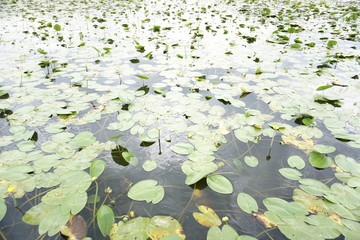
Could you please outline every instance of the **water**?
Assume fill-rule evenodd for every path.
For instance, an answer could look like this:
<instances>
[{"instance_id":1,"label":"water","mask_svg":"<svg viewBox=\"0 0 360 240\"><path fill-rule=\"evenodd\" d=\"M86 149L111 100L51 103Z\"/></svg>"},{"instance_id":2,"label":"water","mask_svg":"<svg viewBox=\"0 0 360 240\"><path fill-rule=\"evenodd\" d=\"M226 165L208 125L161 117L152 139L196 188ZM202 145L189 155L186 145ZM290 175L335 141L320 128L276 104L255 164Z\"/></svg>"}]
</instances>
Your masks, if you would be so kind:
<instances>
[{"instance_id":1,"label":"water","mask_svg":"<svg viewBox=\"0 0 360 240\"><path fill-rule=\"evenodd\" d=\"M138 161L136 166L114 160L114 150L106 149L94 158L105 160L107 168L97 181L99 198L112 208L118 221L133 211L136 217L170 216L178 220L189 240L206 239L208 229L194 220L193 213L198 211L197 206L204 205L214 209L220 218L229 217L228 223L239 235L246 234L261 239L287 239L277 228L268 229L255 217L241 210L236 201L239 192L249 193L259 204L259 214L267 210L262 200L273 196L292 202L293 190L299 188L298 181L290 180L281 175L278 170L289 167L287 159L295 154L306 160L306 167L301 170L302 178L319 179L329 185L338 181L332 168L316 169L307 162L311 147L301 149L295 141L286 144L283 135L336 147L336 151L327 155L333 158L340 153L359 160L359 98L359 85L355 78L358 72L359 38L347 39L351 33L358 33L358 26L351 20L340 19L334 28L332 15L321 16L307 3L298 8L284 3L282 9L288 13L283 15L274 3L248 3L180 1L97 1L32 1L2 2L0 13L0 79L1 89L9 93L9 98L0 100L0 108L15 113L0 120L2 142L1 153L21 148L16 144L29 139L14 138L13 126L23 126L39 135L34 148L24 152L43 151L42 145L52 139L53 133L45 129L59 123L65 132L78 133L84 131L91 131L99 142L122 146L135 155ZM177 154L169 148L175 144L193 140L199 139L206 144L199 146L207 156L206 146L216 147L213 153L219 169L215 172L226 177L233 185L233 194L221 194L211 190L204 179L191 186L185 185L186 175L182 170L182 164L190 159L185 155ZM58 233L53 236L38 235L38 227L25 224L21 219L24 213L39 203L49 189L43 188L28 192L15 203L6 189L10 183L1 176L3 192L8 210L0 225L3 239L66 239ZM156 179L165 190L165 198L158 204L133 201L126 194L135 183L146 179ZM274 137L264 133L241 142L235 132L245 126L270 131L277 123L286 124L289 132L277 131ZM101 235L93 220L93 204L89 203L80 213L88 225L88 235L94 239L110 239ZM314 125L301 130L296 122L296 115L309 114L314 117ZM353 138L341 141L329 120L336 119ZM342 107L335 107L328 103L314 103L315 94L342 101ZM133 120L135 128L109 130L108 126ZM146 160L155 160L158 167L148 173L141 167ZM338 61L336 67L324 70L317 67L330 59ZM333 2L328 1L329 7L317 3L316 7L325 12L337 11ZM260 164L253 168L243 160L248 156L256 157ZM139 138L145 134L153 136L153 143L145 146ZM295 38L301 40L302 51L295 50L290 47ZM277 35L287 35L290 39L289 43L277 44ZM336 48L326 48L328 39L337 39ZM125 111L131 114L131 118L118 120L118 114ZM281 25L295 28L297 32L278 31ZM321 92L315 88L332 83L332 88ZM273 16L261 15L264 7L271 9ZM97 192L93 183L87 192L89 196ZM23 105L36 107L34 111L24 112ZM335 36L333 29L345 29ZM308 42L316 43L315 47L305 47ZM108 195L103 191L109 187L113 191ZM55 24L62 26L60 32L54 29ZM161 126L160 139L155 130ZM339 52L346 58L334 58ZM48 172L53 173L57 167L53 165ZM48 64L44 67L38 66L41 61ZM148 88L149 92L133 92ZM341 7L339 11L346 11L347 7Z\"/></svg>"}]
</instances>

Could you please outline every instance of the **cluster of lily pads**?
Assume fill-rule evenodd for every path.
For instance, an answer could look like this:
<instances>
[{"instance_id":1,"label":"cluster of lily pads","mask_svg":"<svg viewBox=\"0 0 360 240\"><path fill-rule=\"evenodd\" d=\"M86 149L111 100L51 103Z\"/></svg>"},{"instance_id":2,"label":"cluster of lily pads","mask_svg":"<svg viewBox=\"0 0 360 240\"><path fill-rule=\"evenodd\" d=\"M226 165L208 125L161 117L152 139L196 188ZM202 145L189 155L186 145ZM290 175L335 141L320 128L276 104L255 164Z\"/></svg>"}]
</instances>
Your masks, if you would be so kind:
<instances>
[{"instance_id":1,"label":"cluster of lily pads","mask_svg":"<svg viewBox=\"0 0 360 240\"><path fill-rule=\"evenodd\" d=\"M0 3L0 47L3 53L0 57L0 148L0 220L9 225L12 212L18 209L23 213L22 220L26 224L38 226L38 239L55 239L62 235L74 240L94 238L161 240L195 239L194 231L203 231L202 237L208 239L334 239L342 235L347 239L356 239L360 234L360 167L358 151L360 143L359 18L359 2L323 1L197 1L193 0L161 1L136 0L128 1L77 1L7 0ZM150 174L160 169L170 177L174 168L181 171L183 178L178 184L179 189L193 188L186 204L179 202L179 214L153 213L139 217L136 208L120 212L116 205L126 201L145 202L143 208L164 203L167 198L178 198L170 195L164 180ZM279 188L285 188L284 196L275 196L270 192L259 193L250 183L240 181L248 171L253 179L264 163L273 163L276 170L265 172L272 178L280 178ZM120 175L129 170L141 178L125 187L126 194L113 199L114 191L109 186L107 171L111 166ZM228 203L232 218L213 206L195 201L198 193L207 191ZM0 225L0 235L5 239L13 234L6 225ZM272 148L282 151L277 160L271 157ZM95 221L97 230L88 235L88 229ZM184 213L198 225L186 224ZM201 182L209 187L199 191ZM255 148L266 153L256 154ZM265 143L268 148L260 150Z\"/></svg>"}]
</instances>

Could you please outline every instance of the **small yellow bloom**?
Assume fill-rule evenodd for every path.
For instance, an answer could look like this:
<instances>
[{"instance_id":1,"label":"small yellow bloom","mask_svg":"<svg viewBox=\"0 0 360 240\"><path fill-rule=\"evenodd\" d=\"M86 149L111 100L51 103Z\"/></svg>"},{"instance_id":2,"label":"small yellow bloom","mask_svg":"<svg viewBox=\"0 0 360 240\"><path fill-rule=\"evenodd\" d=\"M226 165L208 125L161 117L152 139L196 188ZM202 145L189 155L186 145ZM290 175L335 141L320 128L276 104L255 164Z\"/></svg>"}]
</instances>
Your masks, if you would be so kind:
<instances>
[{"instance_id":1,"label":"small yellow bloom","mask_svg":"<svg viewBox=\"0 0 360 240\"><path fill-rule=\"evenodd\" d=\"M224 222L228 222L229 220L230 219L226 216L222 218L223 223Z\"/></svg>"},{"instance_id":2,"label":"small yellow bloom","mask_svg":"<svg viewBox=\"0 0 360 240\"><path fill-rule=\"evenodd\" d=\"M91 181L95 181L97 178L98 177L93 177L92 176Z\"/></svg>"},{"instance_id":3,"label":"small yellow bloom","mask_svg":"<svg viewBox=\"0 0 360 240\"><path fill-rule=\"evenodd\" d=\"M21 77L23 75L25 74L22 72L20 72Z\"/></svg>"},{"instance_id":4,"label":"small yellow bloom","mask_svg":"<svg viewBox=\"0 0 360 240\"><path fill-rule=\"evenodd\" d=\"M156 127L158 131L159 130L162 128L159 126Z\"/></svg>"},{"instance_id":5,"label":"small yellow bloom","mask_svg":"<svg viewBox=\"0 0 360 240\"><path fill-rule=\"evenodd\" d=\"M109 187L107 187L104 191L104 193L108 194L112 193L112 189Z\"/></svg>"},{"instance_id":6,"label":"small yellow bloom","mask_svg":"<svg viewBox=\"0 0 360 240\"><path fill-rule=\"evenodd\" d=\"M88 78L87 76L85 79L86 81L90 79Z\"/></svg>"},{"instance_id":7,"label":"small yellow bloom","mask_svg":"<svg viewBox=\"0 0 360 240\"><path fill-rule=\"evenodd\" d=\"M135 217L135 212L134 211L130 211L129 214L130 217L133 218Z\"/></svg>"},{"instance_id":8,"label":"small yellow bloom","mask_svg":"<svg viewBox=\"0 0 360 240\"><path fill-rule=\"evenodd\" d=\"M8 193L11 193L15 191L15 187L13 186L9 186L7 190Z\"/></svg>"}]
</instances>

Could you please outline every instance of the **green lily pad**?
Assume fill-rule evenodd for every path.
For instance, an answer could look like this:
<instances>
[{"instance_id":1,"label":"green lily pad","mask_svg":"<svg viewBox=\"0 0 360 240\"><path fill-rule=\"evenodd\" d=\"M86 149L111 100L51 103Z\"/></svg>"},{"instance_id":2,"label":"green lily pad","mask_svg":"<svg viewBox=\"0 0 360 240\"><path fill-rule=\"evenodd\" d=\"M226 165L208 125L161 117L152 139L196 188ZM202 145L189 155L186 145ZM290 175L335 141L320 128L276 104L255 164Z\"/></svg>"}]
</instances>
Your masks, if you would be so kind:
<instances>
[{"instance_id":1,"label":"green lily pad","mask_svg":"<svg viewBox=\"0 0 360 240\"><path fill-rule=\"evenodd\" d=\"M250 214L253 212L257 212L258 210L258 205L256 201L253 197L246 193L239 193L237 197L237 203L240 208L247 213Z\"/></svg>"},{"instance_id":2,"label":"green lily pad","mask_svg":"<svg viewBox=\"0 0 360 240\"><path fill-rule=\"evenodd\" d=\"M302 173L295 169L289 168L282 168L277 171L279 171L281 175L288 179L293 180L297 180L301 179Z\"/></svg>"},{"instance_id":3,"label":"green lily pad","mask_svg":"<svg viewBox=\"0 0 360 240\"><path fill-rule=\"evenodd\" d=\"M336 149L335 147L326 145L316 144L318 145L315 145L313 149L318 152L324 154L331 153L335 151Z\"/></svg>"},{"instance_id":4,"label":"green lily pad","mask_svg":"<svg viewBox=\"0 0 360 240\"><path fill-rule=\"evenodd\" d=\"M104 237L110 234L110 232L115 221L115 219L113 211L111 208L105 205L102 205L99 209L97 213L97 218L96 216L97 223L101 232Z\"/></svg>"},{"instance_id":5,"label":"green lily pad","mask_svg":"<svg viewBox=\"0 0 360 240\"><path fill-rule=\"evenodd\" d=\"M225 177L221 175L214 175L212 176L208 176L206 179L208 186L213 190L219 193L226 194L231 194L233 191L233 187L231 182Z\"/></svg>"},{"instance_id":6,"label":"green lily pad","mask_svg":"<svg viewBox=\"0 0 360 240\"><path fill-rule=\"evenodd\" d=\"M157 162L154 160L148 160L144 162L143 166L142 166L145 171L149 172L153 170L157 167Z\"/></svg>"},{"instance_id":7,"label":"green lily pad","mask_svg":"<svg viewBox=\"0 0 360 240\"><path fill-rule=\"evenodd\" d=\"M251 167L256 167L258 164L259 163L257 158L254 156L245 156L244 160L247 165Z\"/></svg>"},{"instance_id":8,"label":"green lily pad","mask_svg":"<svg viewBox=\"0 0 360 240\"><path fill-rule=\"evenodd\" d=\"M141 201L151 202L155 204L159 203L163 198L165 194L164 188L162 186L156 185L159 183L155 180L144 180L139 182L132 186L128 193L128 197L134 200Z\"/></svg>"},{"instance_id":9,"label":"green lily pad","mask_svg":"<svg viewBox=\"0 0 360 240\"><path fill-rule=\"evenodd\" d=\"M176 144L175 144L171 146L170 145L170 149L176 153L181 154L187 155L188 154L192 153L194 149L194 146L188 143L178 143Z\"/></svg>"},{"instance_id":10,"label":"green lily pad","mask_svg":"<svg viewBox=\"0 0 360 240\"><path fill-rule=\"evenodd\" d=\"M93 177L98 177L102 174L106 167L106 163L102 160L96 160L91 163L90 168L89 174Z\"/></svg>"},{"instance_id":11,"label":"green lily pad","mask_svg":"<svg viewBox=\"0 0 360 240\"><path fill-rule=\"evenodd\" d=\"M85 131L87 132L82 132L78 134L74 137L74 143L81 147L86 147L90 145L96 141L96 139L93 135L93 133L89 132Z\"/></svg>"},{"instance_id":12,"label":"green lily pad","mask_svg":"<svg viewBox=\"0 0 360 240\"><path fill-rule=\"evenodd\" d=\"M325 168L330 167L333 162L333 160L329 157L319 152L314 152L316 151L309 153L309 162L313 167L320 168Z\"/></svg>"},{"instance_id":13,"label":"green lily pad","mask_svg":"<svg viewBox=\"0 0 360 240\"><path fill-rule=\"evenodd\" d=\"M287 161L290 167L296 168L300 170L304 168L305 166L305 162L300 156L294 155L292 156L290 156Z\"/></svg>"},{"instance_id":14,"label":"green lily pad","mask_svg":"<svg viewBox=\"0 0 360 240\"><path fill-rule=\"evenodd\" d=\"M132 240L136 239L139 240L147 240L148 238L148 234L146 228L150 223L150 218L140 217L138 217L126 222L121 221L117 224L114 224L110 232L110 239L113 240Z\"/></svg>"}]
</instances>

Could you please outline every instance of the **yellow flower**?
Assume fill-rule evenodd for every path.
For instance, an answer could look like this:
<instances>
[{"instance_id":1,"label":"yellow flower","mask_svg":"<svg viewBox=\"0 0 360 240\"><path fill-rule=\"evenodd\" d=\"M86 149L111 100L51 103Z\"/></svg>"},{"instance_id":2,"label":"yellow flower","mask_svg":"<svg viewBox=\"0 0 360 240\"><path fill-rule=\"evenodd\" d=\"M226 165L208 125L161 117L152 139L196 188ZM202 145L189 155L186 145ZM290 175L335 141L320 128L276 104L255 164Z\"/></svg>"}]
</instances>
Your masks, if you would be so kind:
<instances>
[{"instance_id":1,"label":"yellow flower","mask_svg":"<svg viewBox=\"0 0 360 240\"><path fill-rule=\"evenodd\" d=\"M14 192L15 191L15 187L14 186L10 186L7 188L7 192L10 193Z\"/></svg>"},{"instance_id":2,"label":"yellow flower","mask_svg":"<svg viewBox=\"0 0 360 240\"><path fill-rule=\"evenodd\" d=\"M157 130L160 130L162 128L159 126L157 126Z\"/></svg>"}]
</instances>

